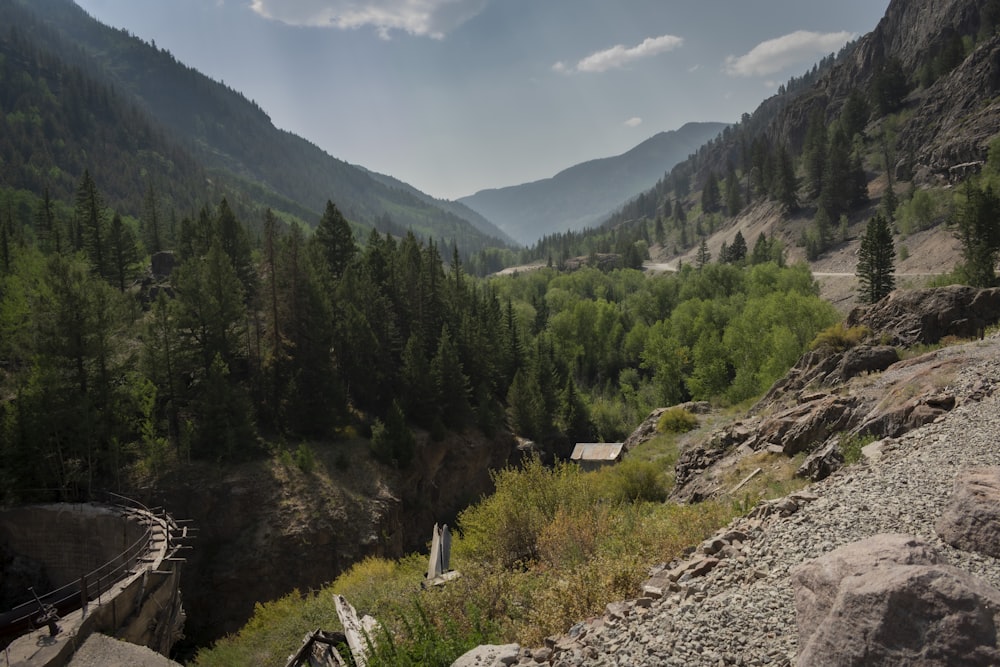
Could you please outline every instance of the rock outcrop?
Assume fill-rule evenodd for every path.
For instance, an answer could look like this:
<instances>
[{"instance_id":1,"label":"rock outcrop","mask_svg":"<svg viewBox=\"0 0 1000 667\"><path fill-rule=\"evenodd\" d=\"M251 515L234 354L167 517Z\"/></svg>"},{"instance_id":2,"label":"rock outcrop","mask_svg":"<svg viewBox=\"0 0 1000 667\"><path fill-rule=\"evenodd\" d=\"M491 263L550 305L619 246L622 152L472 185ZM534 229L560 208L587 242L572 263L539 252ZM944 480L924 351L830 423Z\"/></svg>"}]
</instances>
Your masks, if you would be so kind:
<instances>
[{"instance_id":1,"label":"rock outcrop","mask_svg":"<svg viewBox=\"0 0 1000 667\"><path fill-rule=\"evenodd\" d=\"M936 530L941 539L957 548L980 553L1000 559L1000 468L973 468L962 472L956 478L954 494L936 525Z\"/></svg>"},{"instance_id":2,"label":"rock outcrop","mask_svg":"<svg viewBox=\"0 0 1000 667\"><path fill-rule=\"evenodd\" d=\"M899 290L878 302L869 306L856 308L848 316L845 323L848 327L864 325L893 345L910 346L921 344L935 344L948 335L960 338L981 337L986 327L1000 321L1000 288L982 289L959 285L917 290Z\"/></svg>"},{"instance_id":3,"label":"rock outcrop","mask_svg":"<svg viewBox=\"0 0 1000 667\"><path fill-rule=\"evenodd\" d=\"M1000 659L997 638L1000 627L1000 590L955 567L944 565L929 544L905 535L880 535L845 546L794 569L791 574L800 638L798 665L942 665L996 665Z\"/></svg>"}]
</instances>

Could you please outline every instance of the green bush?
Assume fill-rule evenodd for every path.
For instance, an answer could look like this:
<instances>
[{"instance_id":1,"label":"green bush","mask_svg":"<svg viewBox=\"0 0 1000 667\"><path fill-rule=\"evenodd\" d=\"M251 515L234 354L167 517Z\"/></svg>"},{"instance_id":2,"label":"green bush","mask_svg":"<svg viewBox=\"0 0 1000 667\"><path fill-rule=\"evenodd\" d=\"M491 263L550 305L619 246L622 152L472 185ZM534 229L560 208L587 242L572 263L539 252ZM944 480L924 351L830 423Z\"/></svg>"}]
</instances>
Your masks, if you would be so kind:
<instances>
[{"instance_id":1,"label":"green bush","mask_svg":"<svg viewBox=\"0 0 1000 667\"><path fill-rule=\"evenodd\" d=\"M657 423L657 432L662 433L684 433L695 429L700 425L697 417L687 409L678 407L673 407L663 412Z\"/></svg>"},{"instance_id":2,"label":"green bush","mask_svg":"<svg viewBox=\"0 0 1000 667\"><path fill-rule=\"evenodd\" d=\"M661 464L634 458L627 458L617 465L600 470L596 474L603 497L614 502L664 502L668 495L668 476Z\"/></svg>"},{"instance_id":3,"label":"green bush","mask_svg":"<svg viewBox=\"0 0 1000 667\"><path fill-rule=\"evenodd\" d=\"M315 469L316 462L314 453L307 444L303 443L298 446L295 455L295 462L298 468L305 474L311 474Z\"/></svg>"},{"instance_id":4,"label":"green bush","mask_svg":"<svg viewBox=\"0 0 1000 667\"><path fill-rule=\"evenodd\" d=\"M838 446L845 459L845 464L854 464L861 460L863 447L877 440L876 436L872 435L851 435L843 434L840 438Z\"/></svg>"}]
</instances>

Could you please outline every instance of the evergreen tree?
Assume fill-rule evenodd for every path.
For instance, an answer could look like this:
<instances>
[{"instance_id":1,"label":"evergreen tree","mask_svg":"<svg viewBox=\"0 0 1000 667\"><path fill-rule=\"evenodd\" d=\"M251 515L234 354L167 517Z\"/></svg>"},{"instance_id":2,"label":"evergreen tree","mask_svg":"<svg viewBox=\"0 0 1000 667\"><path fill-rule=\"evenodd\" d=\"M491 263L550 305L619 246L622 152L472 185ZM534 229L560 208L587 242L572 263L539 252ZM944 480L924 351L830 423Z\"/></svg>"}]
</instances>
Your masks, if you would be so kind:
<instances>
[{"instance_id":1,"label":"evergreen tree","mask_svg":"<svg viewBox=\"0 0 1000 667\"><path fill-rule=\"evenodd\" d=\"M746 258L747 252L747 244L740 230L737 232L729 249L729 263L740 263Z\"/></svg>"},{"instance_id":2,"label":"evergreen tree","mask_svg":"<svg viewBox=\"0 0 1000 667\"><path fill-rule=\"evenodd\" d=\"M468 378L465 376L458 352L446 324L440 334L437 352L432 362L431 372L440 413L446 426L458 430L464 427L468 422L471 410L469 402L470 391Z\"/></svg>"},{"instance_id":3,"label":"evergreen tree","mask_svg":"<svg viewBox=\"0 0 1000 667\"><path fill-rule=\"evenodd\" d=\"M775 191L773 194L776 200L784 207L787 212L794 212L798 210L799 206L797 193L798 185L791 157L783 145L778 154L776 172L774 180Z\"/></svg>"},{"instance_id":4,"label":"evergreen tree","mask_svg":"<svg viewBox=\"0 0 1000 667\"><path fill-rule=\"evenodd\" d=\"M750 257L750 261L751 265L757 265L765 263L770 260L770 245L766 237L762 231L758 237Z\"/></svg>"},{"instance_id":5,"label":"evergreen tree","mask_svg":"<svg viewBox=\"0 0 1000 667\"><path fill-rule=\"evenodd\" d=\"M897 58L890 58L873 78L871 86L870 98L880 116L888 115L896 112L902 107L903 101L909 91L909 85L901 63Z\"/></svg>"},{"instance_id":6,"label":"evergreen tree","mask_svg":"<svg viewBox=\"0 0 1000 667\"><path fill-rule=\"evenodd\" d=\"M726 205L728 215L733 216L737 215L743 206L740 183L737 177L735 169L731 162L728 165L726 180Z\"/></svg>"},{"instance_id":7,"label":"evergreen tree","mask_svg":"<svg viewBox=\"0 0 1000 667\"><path fill-rule=\"evenodd\" d=\"M150 181L144 198L142 219L143 225L142 229L144 242L149 253L154 254L164 249L164 238L158 200L153 184Z\"/></svg>"},{"instance_id":8,"label":"evergreen tree","mask_svg":"<svg viewBox=\"0 0 1000 667\"><path fill-rule=\"evenodd\" d=\"M339 279L357 252L357 249L350 226L334 203L328 200L324 213L315 231L314 238L320 249L325 265L334 279Z\"/></svg>"},{"instance_id":9,"label":"evergreen tree","mask_svg":"<svg viewBox=\"0 0 1000 667\"><path fill-rule=\"evenodd\" d=\"M817 107L810 113L803 152L805 183L809 198L819 197L823 189L825 173L827 165L828 132L823 108Z\"/></svg>"},{"instance_id":10,"label":"evergreen tree","mask_svg":"<svg viewBox=\"0 0 1000 667\"><path fill-rule=\"evenodd\" d=\"M721 197L717 175L713 171L709 171L706 182L702 191L702 210L706 213L711 213L719 210Z\"/></svg>"},{"instance_id":11,"label":"evergreen tree","mask_svg":"<svg viewBox=\"0 0 1000 667\"><path fill-rule=\"evenodd\" d=\"M960 268L960 272L967 283L976 287L992 287L996 282L995 269L1000 246L1000 199L989 184L982 189L968 180L963 192L965 201L957 210L952 220L956 235L961 243L964 262Z\"/></svg>"},{"instance_id":12,"label":"evergreen tree","mask_svg":"<svg viewBox=\"0 0 1000 667\"><path fill-rule=\"evenodd\" d=\"M895 250L888 221L882 215L876 215L869 222L862 237L859 252L859 258L856 271L859 282L859 298L864 303L873 303L880 300L891 292L895 286L894 266Z\"/></svg>"},{"instance_id":13,"label":"evergreen tree","mask_svg":"<svg viewBox=\"0 0 1000 667\"><path fill-rule=\"evenodd\" d=\"M111 263L110 267L112 277L120 291L124 292L127 282L132 276L140 260L135 234L130 226L125 225L120 215L115 212L108 233L109 250Z\"/></svg>"},{"instance_id":14,"label":"evergreen tree","mask_svg":"<svg viewBox=\"0 0 1000 667\"><path fill-rule=\"evenodd\" d=\"M865 98L857 88L853 88L844 104L840 118L843 129L848 138L853 140L856 135L863 135L865 127L867 123L870 112L867 100Z\"/></svg>"},{"instance_id":15,"label":"evergreen tree","mask_svg":"<svg viewBox=\"0 0 1000 667\"><path fill-rule=\"evenodd\" d=\"M85 250L93 272L104 278L108 278L107 245L107 224L103 200L88 170L85 170L76 194L75 225L76 231L74 244L77 250Z\"/></svg>"},{"instance_id":16,"label":"evergreen tree","mask_svg":"<svg viewBox=\"0 0 1000 667\"><path fill-rule=\"evenodd\" d=\"M706 238L702 236L696 258L696 267L700 272L711 260L711 254L708 248Z\"/></svg>"}]
</instances>

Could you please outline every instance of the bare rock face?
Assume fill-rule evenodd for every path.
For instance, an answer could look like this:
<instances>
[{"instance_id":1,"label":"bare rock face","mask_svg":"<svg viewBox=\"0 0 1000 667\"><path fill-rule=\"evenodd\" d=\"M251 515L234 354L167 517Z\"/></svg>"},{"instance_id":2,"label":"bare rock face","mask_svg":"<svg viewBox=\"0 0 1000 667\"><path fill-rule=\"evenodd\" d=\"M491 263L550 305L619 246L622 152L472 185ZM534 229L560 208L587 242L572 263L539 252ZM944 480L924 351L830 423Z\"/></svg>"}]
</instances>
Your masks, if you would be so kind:
<instances>
[{"instance_id":1,"label":"bare rock face","mask_svg":"<svg viewBox=\"0 0 1000 667\"><path fill-rule=\"evenodd\" d=\"M831 441L810 454L796 472L797 476L805 478L815 482L824 479L841 467L845 461L836 441Z\"/></svg>"},{"instance_id":2,"label":"bare rock face","mask_svg":"<svg viewBox=\"0 0 1000 667\"><path fill-rule=\"evenodd\" d=\"M996 665L1000 659L996 636L1000 627L1000 590L959 569L938 563L938 556L928 544L906 535L882 535L847 545L791 571L801 646L797 664L804 665Z\"/></svg>"},{"instance_id":3,"label":"bare rock face","mask_svg":"<svg viewBox=\"0 0 1000 667\"><path fill-rule=\"evenodd\" d=\"M960 549L977 552L994 557L1000 557L1000 467L970 469L960 473L956 479L953 497L935 526L938 534L944 541Z\"/></svg>"},{"instance_id":4,"label":"bare rock face","mask_svg":"<svg viewBox=\"0 0 1000 667\"><path fill-rule=\"evenodd\" d=\"M981 335L985 327L1000 321L1000 288L981 289L965 286L954 285L945 287L917 290L896 291L884 299L870 306L856 308L848 315L845 324L851 326L864 325L890 339L894 345L912 346L918 344L935 344L948 335L969 338Z\"/></svg>"},{"instance_id":5,"label":"bare rock face","mask_svg":"<svg viewBox=\"0 0 1000 667\"><path fill-rule=\"evenodd\" d=\"M836 386L862 374L881 372L900 360L896 347L881 345L860 345L841 352L831 352L823 350L815 350L805 353L786 375L776 383L750 412L756 412L783 396L798 394L810 387Z\"/></svg>"}]
</instances>

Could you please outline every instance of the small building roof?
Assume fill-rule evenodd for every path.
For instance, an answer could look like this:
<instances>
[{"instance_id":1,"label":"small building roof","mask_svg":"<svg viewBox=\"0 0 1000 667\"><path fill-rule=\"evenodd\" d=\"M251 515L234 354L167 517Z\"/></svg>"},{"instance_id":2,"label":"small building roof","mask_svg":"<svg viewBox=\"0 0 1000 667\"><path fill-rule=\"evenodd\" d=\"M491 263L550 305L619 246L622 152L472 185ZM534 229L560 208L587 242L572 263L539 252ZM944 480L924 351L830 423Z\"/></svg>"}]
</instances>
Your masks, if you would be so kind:
<instances>
[{"instance_id":1,"label":"small building roof","mask_svg":"<svg viewBox=\"0 0 1000 667\"><path fill-rule=\"evenodd\" d=\"M575 461L613 461L617 459L621 456L625 443L577 443L575 446L570 458Z\"/></svg>"}]
</instances>

